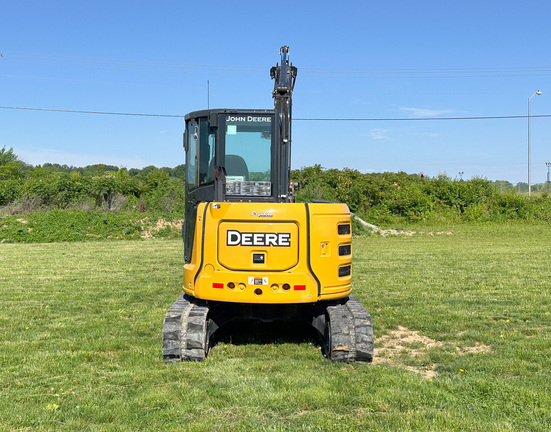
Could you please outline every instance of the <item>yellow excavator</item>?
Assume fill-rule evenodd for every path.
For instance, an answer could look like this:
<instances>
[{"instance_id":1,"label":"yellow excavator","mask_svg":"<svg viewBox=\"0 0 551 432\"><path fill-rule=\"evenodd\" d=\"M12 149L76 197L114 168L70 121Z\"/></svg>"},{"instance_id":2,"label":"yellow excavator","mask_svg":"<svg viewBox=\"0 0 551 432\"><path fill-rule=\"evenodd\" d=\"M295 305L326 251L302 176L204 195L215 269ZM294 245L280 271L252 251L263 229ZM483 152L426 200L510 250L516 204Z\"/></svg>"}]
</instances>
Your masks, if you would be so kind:
<instances>
[{"instance_id":1,"label":"yellow excavator","mask_svg":"<svg viewBox=\"0 0 551 432\"><path fill-rule=\"evenodd\" d=\"M247 319L268 322L299 320L312 326L319 337L324 355L331 360L346 362L370 363L373 356L373 332L371 316L352 294L352 248L351 215L347 204L327 202L296 203L291 178L291 127L292 95L298 69L288 62L289 47L285 46L280 49L281 63L271 68L270 75L274 82L274 110L214 109L191 112L185 116L184 146L186 154L186 191L185 218L182 231L184 246L183 292L168 310L164 319L162 349L165 362L205 360L218 330L233 321Z\"/></svg>"}]
</instances>

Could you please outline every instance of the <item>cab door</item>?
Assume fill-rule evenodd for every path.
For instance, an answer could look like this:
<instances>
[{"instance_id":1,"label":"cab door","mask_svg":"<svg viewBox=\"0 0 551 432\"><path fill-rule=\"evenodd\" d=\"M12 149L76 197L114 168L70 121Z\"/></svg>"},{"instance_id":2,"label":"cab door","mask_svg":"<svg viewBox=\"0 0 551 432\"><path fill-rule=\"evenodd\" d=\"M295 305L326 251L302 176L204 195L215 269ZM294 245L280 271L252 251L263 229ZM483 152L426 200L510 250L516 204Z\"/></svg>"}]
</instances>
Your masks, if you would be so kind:
<instances>
[{"instance_id":1,"label":"cab door","mask_svg":"<svg viewBox=\"0 0 551 432\"><path fill-rule=\"evenodd\" d=\"M193 247L193 242L197 212L197 205L201 202L214 200L214 165L215 143L215 135L209 133L209 124L207 117L187 120L184 138L184 145L186 152L186 194L185 217L183 229L185 263L190 263Z\"/></svg>"}]
</instances>

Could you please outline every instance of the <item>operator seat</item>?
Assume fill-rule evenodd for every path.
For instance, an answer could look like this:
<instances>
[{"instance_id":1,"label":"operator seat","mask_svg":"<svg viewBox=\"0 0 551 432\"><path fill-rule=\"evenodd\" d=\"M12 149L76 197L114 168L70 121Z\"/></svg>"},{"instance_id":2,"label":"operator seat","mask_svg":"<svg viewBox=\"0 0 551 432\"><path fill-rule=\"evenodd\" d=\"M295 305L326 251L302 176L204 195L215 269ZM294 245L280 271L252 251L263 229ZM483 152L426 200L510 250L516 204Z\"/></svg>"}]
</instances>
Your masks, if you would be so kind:
<instances>
[{"instance_id":1,"label":"operator seat","mask_svg":"<svg viewBox=\"0 0 551 432\"><path fill-rule=\"evenodd\" d=\"M243 177L244 181L249 181L249 173L247 165L245 161L241 156L228 154L225 159L226 176L239 176Z\"/></svg>"}]
</instances>

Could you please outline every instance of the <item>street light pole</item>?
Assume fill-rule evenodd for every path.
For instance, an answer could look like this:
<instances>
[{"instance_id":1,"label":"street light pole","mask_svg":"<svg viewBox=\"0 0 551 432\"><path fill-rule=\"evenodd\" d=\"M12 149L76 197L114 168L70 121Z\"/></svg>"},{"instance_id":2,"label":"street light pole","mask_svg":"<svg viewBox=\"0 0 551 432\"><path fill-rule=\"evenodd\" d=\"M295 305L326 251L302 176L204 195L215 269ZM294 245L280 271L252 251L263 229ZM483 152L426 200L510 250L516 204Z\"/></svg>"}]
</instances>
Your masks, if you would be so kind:
<instances>
[{"instance_id":1,"label":"street light pole","mask_svg":"<svg viewBox=\"0 0 551 432\"><path fill-rule=\"evenodd\" d=\"M551 185L551 162L547 162L545 163L548 169L547 176L547 187L549 188Z\"/></svg>"},{"instance_id":2,"label":"street light pole","mask_svg":"<svg viewBox=\"0 0 551 432\"><path fill-rule=\"evenodd\" d=\"M531 194L531 157L530 136L530 104L531 100L534 95L541 95L541 91L537 90L528 100L528 195L530 198Z\"/></svg>"}]
</instances>

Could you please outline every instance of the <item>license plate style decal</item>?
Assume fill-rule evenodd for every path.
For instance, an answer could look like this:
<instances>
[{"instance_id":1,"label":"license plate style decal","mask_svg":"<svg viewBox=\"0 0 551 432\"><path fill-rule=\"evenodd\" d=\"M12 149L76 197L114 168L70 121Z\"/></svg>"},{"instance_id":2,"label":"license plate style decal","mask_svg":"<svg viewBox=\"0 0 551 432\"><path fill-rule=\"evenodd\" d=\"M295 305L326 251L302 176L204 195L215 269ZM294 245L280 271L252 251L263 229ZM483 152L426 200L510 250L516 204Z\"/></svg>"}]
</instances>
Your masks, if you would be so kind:
<instances>
[{"instance_id":1,"label":"license plate style decal","mask_svg":"<svg viewBox=\"0 0 551 432\"><path fill-rule=\"evenodd\" d=\"M251 285L267 285L269 284L268 277L248 277L248 284Z\"/></svg>"}]
</instances>

